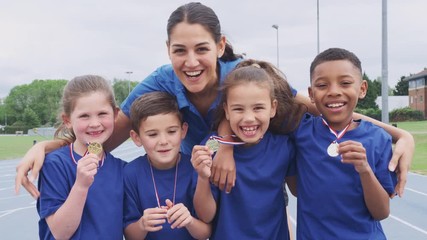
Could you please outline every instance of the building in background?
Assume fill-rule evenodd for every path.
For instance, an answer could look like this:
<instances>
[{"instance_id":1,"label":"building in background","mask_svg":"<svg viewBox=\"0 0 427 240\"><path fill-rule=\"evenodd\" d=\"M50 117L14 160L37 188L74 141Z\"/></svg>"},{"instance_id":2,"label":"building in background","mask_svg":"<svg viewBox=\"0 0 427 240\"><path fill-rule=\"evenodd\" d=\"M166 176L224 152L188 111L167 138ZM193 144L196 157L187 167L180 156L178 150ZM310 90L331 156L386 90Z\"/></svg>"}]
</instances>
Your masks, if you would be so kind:
<instances>
[{"instance_id":1,"label":"building in background","mask_svg":"<svg viewBox=\"0 0 427 240\"><path fill-rule=\"evenodd\" d=\"M408 96L388 96L388 108L389 112L390 112L396 109L402 108L409 107L409 100ZM375 101L375 102L378 106L381 111L382 109L382 97L380 96L378 96Z\"/></svg>"},{"instance_id":2,"label":"building in background","mask_svg":"<svg viewBox=\"0 0 427 240\"><path fill-rule=\"evenodd\" d=\"M427 107L426 103L427 89L426 83L427 75L427 68L424 69L424 70L418 73L404 79L406 81L408 81L409 85L408 91L409 99L409 105L411 109L417 110L421 111L426 119L427 119Z\"/></svg>"}]
</instances>

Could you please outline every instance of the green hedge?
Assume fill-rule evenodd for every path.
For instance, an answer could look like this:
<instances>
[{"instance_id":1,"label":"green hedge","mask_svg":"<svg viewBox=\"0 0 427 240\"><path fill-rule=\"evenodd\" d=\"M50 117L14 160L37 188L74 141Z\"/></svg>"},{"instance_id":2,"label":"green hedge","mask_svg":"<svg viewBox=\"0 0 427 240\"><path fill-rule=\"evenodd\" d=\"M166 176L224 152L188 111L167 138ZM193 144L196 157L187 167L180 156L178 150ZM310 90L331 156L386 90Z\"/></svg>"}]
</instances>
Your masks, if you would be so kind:
<instances>
[{"instance_id":1,"label":"green hedge","mask_svg":"<svg viewBox=\"0 0 427 240\"><path fill-rule=\"evenodd\" d=\"M389 112L389 120L392 122L413 121L417 121L424 120L424 117L422 112L417 110L414 110L408 107L404 107L406 108L401 108L393 110L394 111ZM368 108L370 109L356 109L356 113L357 112L370 117L381 121L381 111L382 110L378 109Z\"/></svg>"},{"instance_id":2,"label":"green hedge","mask_svg":"<svg viewBox=\"0 0 427 240\"><path fill-rule=\"evenodd\" d=\"M408 107L404 107L406 108L402 108L396 109L394 110L389 113L390 119L390 121L396 122L407 121L417 121L424 120L424 117L422 112L417 110L414 110Z\"/></svg>"}]
</instances>

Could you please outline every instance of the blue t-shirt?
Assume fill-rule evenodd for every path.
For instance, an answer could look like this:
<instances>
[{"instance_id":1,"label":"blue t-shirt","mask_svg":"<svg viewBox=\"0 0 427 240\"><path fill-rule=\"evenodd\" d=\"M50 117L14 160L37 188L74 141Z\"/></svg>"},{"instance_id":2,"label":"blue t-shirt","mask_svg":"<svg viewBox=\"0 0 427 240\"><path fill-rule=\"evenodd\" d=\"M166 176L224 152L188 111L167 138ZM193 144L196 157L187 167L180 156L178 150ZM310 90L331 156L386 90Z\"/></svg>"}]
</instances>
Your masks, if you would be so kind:
<instances>
[{"instance_id":1,"label":"blue t-shirt","mask_svg":"<svg viewBox=\"0 0 427 240\"><path fill-rule=\"evenodd\" d=\"M234 156L237 172L235 188L228 194L213 186L213 195L216 200L218 208L214 221L212 240L218 239L225 240L246 239L244 240L257 239L267 239L271 240L280 239L289 239L289 235L286 215L285 202L283 195L282 185L285 177L294 175L296 170L294 164L295 151L293 142L289 140L288 135L275 135L267 132L259 143L250 147L239 145L234 147Z\"/></svg>"},{"instance_id":2,"label":"blue t-shirt","mask_svg":"<svg viewBox=\"0 0 427 240\"><path fill-rule=\"evenodd\" d=\"M124 194L123 183L123 170L125 162L115 157L109 153L106 153L104 164L99 169L92 184L89 189L80 224L71 239L123 239L123 198ZM71 158L69 146L65 146L54 151L46 155L43 167L40 173L38 188L40 192L40 197L37 202L37 210L40 216L39 225L39 235L40 239L55 239L50 231L45 218L56 212L65 202L75 182L77 166ZM75 159L78 161L82 157L74 152Z\"/></svg>"},{"instance_id":3,"label":"blue t-shirt","mask_svg":"<svg viewBox=\"0 0 427 240\"><path fill-rule=\"evenodd\" d=\"M330 157L327 153L327 148L336 138L322 121L321 117L315 117L306 113L294 135L297 148L297 174L298 182L297 189L298 195L297 202L297 239L385 239L380 222L373 219L365 204L362 187L359 175L352 164L343 164L340 157ZM349 140L358 141L364 146L369 164L380 183L388 193L393 193L397 177L387 169L392 153L391 137L381 128L362 120L356 128L346 132L338 142L340 143Z\"/></svg>"},{"instance_id":4,"label":"blue t-shirt","mask_svg":"<svg viewBox=\"0 0 427 240\"><path fill-rule=\"evenodd\" d=\"M150 166L146 155L137 158L129 163L125 168L125 215L124 217L125 227L141 218L145 209L158 207ZM185 205L193 217L195 217L195 213L193 205L193 199L195 188L195 184L197 180L197 175L191 163L189 155L182 154L181 159L178 164L178 169L175 199L175 204L181 203ZM169 199L173 201L175 177L176 167L165 170L160 170L153 167L154 180L156 185L159 199L161 206L165 206L165 200ZM162 239L172 239L176 240L193 239L186 228L178 228L172 229L170 224L166 221L163 225L163 229L156 232L149 232L145 239L149 240Z\"/></svg>"},{"instance_id":5,"label":"blue t-shirt","mask_svg":"<svg viewBox=\"0 0 427 240\"><path fill-rule=\"evenodd\" d=\"M203 139L206 136L212 131L212 127L215 116L215 110L220 102L221 94L219 94L209 109L207 114L205 117L201 115L193 104L188 99L186 95L186 89L174 72L171 63L160 67L137 85L121 105L121 109L129 118L130 114L130 108L135 99L147 92L160 91L168 92L172 95L176 96L179 107L183 114L184 121L188 123L189 127L186 136L181 145L181 152L190 155L193 146L199 144ZM223 82L227 74L233 70L238 63L242 61L240 58L236 60L225 62L220 60L218 61L220 73L220 85ZM296 90L292 89L294 95L296 95Z\"/></svg>"}]
</instances>

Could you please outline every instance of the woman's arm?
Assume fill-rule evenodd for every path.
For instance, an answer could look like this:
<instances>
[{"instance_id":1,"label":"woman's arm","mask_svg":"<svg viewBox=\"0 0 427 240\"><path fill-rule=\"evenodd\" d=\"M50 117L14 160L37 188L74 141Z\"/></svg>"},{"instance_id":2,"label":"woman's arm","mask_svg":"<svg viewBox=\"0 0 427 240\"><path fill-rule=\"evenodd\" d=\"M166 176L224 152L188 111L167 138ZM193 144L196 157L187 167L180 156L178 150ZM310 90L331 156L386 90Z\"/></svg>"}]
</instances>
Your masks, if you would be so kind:
<instances>
[{"instance_id":1,"label":"woman's arm","mask_svg":"<svg viewBox=\"0 0 427 240\"><path fill-rule=\"evenodd\" d=\"M120 110L115 120L114 129L113 133L112 134L108 140L103 144L105 149L108 151L112 151L113 150L128 139L130 137L131 123L129 118Z\"/></svg>"},{"instance_id":2,"label":"woman's arm","mask_svg":"<svg viewBox=\"0 0 427 240\"><path fill-rule=\"evenodd\" d=\"M234 188L236 177L236 171L234 158L233 153L233 146L231 145L220 144L220 146L214 157L214 161L212 163L212 167L211 169L212 173L210 178L213 184L219 187L221 191L225 188L226 193L230 193L233 186ZM225 118L220 123L218 129L218 134L221 136L229 136L233 134L229 123Z\"/></svg>"},{"instance_id":3,"label":"woman's arm","mask_svg":"<svg viewBox=\"0 0 427 240\"><path fill-rule=\"evenodd\" d=\"M18 195L21 185L28 191L33 198L37 199L40 194L33 182L38 177L39 173L44 161L45 154L50 152L67 144L66 140L55 139L57 140L48 140L39 142L32 146L27 152L19 163L16 168L15 185L15 191Z\"/></svg>"},{"instance_id":4,"label":"woman's arm","mask_svg":"<svg viewBox=\"0 0 427 240\"><path fill-rule=\"evenodd\" d=\"M304 105L307 106L307 109L309 113L316 116L320 115L320 113L317 109L316 105L312 102L310 98L303 95L299 93L298 92L295 96L295 100L296 102Z\"/></svg>"}]
</instances>

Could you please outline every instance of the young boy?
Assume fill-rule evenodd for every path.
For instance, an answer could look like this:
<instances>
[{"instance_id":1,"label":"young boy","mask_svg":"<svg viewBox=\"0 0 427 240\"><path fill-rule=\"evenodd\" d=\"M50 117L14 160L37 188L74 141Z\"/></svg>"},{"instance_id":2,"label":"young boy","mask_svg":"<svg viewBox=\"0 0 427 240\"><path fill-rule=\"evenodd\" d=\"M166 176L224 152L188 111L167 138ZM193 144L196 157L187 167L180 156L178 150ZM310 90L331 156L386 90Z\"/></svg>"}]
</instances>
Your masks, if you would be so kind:
<instances>
[{"instance_id":1,"label":"young boy","mask_svg":"<svg viewBox=\"0 0 427 240\"><path fill-rule=\"evenodd\" d=\"M190 156L180 153L180 145L186 134L188 126L184 123L175 98L164 92L151 92L143 95L132 104L131 111L131 119L132 129L129 134L136 145L144 147L146 154L130 162L124 169L125 179L125 214L124 218L126 239L205 239L209 237L211 232L211 226L199 220L194 217L193 199L196 176L190 161Z\"/></svg>"},{"instance_id":2,"label":"young boy","mask_svg":"<svg viewBox=\"0 0 427 240\"><path fill-rule=\"evenodd\" d=\"M383 129L365 121L353 121L352 116L358 100L363 98L366 94L368 86L366 81L362 79L362 70L360 60L352 53L344 49L332 48L319 54L312 63L310 69L311 85L308 90L312 102L316 105L322 116L315 117L307 114L303 119L294 135L297 148L297 189L298 193L297 216L297 239L386 239L379 221L388 217L390 211L389 204L389 196L394 193L394 189L396 178L387 168L392 152L391 138Z\"/></svg>"}]
</instances>

